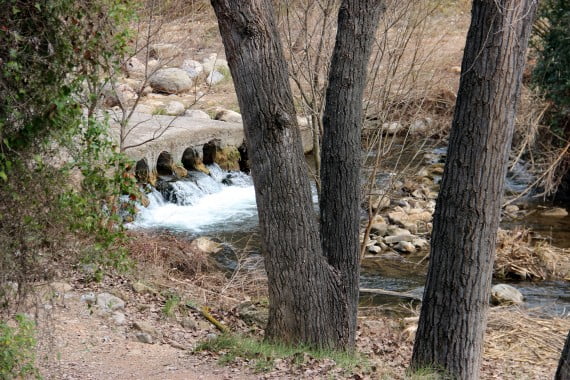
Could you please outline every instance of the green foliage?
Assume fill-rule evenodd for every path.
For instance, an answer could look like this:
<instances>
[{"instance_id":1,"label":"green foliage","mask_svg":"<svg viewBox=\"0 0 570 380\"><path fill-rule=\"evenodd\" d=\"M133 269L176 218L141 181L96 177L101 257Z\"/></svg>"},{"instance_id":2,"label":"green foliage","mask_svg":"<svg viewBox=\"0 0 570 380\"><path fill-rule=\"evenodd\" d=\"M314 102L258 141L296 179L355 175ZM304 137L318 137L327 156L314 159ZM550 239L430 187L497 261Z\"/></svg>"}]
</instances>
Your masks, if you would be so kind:
<instances>
[{"instance_id":1,"label":"green foliage","mask_svg":"<svg viewBox=\"0 0 570 380\"><path fill-rule=\"evenodd\" d=\"M533 81L544 93L553 106L549 115L552 132L564 139L568 138L570 126L570 26L570 0L546 0L540 5L539 16L535 30L535 41L534 45L538 53L536 65L533 72Z\"/></svg>"},{"instance_id":2,"label":"green foliage","mask_svg":"<svg viewBox=\"0 0 570 380\"><path fill-rule=\"evenodd\" d=\"M177 308L181 305L182 301L181 297L177 294L173 293L169 293L167 297L165 304L162 309L163 314L168 317L172 317L175 313Z\"/></svg>"},{"instance_id":3,"label":"green foliage","mask_svg":"<svg viewBox=\"0 0 570 380\"><path fill-rule=\"evenodd\" d=\"M196 347L195 351L201 351L224 352L219 362L226 364L235 361L237 357L248 359L252 364L253 368L259 371L267 371L273 368L275 359L290 359L294 365L302 365L306 359L305 353L311 358L318 359L324 359L326 358L334 360L338 366L348 372L353 372L359 368L367 368L368 364L366 360L352 353L340 351L324 350L316 350L303 346L290 346L282 344L255 340L257 339L228 334L223 334L213 339L202 343Z\"/></svg>"},{"instance_id":4,"label":"green foliage","mask_svg":"<svg viewBox=\"0 0 570 380\"><path fill-rule=\"evenodd\" d=\"M35 324L23 315L20 314L15 316L16 327L10 327L7 323L1 322L0 325L0 379L30 378L31 377L40 378L39 373L35 365L35 357L34 352L36 341L34 336L35 332Z\"/></svg>"},{"instance_id":5,"label":"green foliage","mask_svg":"<svg viewBox=\"0 0 570 380\"><path fill-rule=\"evenodd\" d=\"M131 163L116 152L109 136L108 125L96 112L102 88L115 73L127 52L131 36L127 24L133 17L131 0L53 0L42 2L15 0L6 0L0 13L0 246L3 250L0 260L0 286L10 282L18 284L18 296L25 293L26 283L46 279L63 263L76 260L83 254L83 261L96 263L99 267L110 266L125 270L129 263L121 240L125 238L121 221L133 211L138 194L134 189L135 179L125 173ZM0 306L9 306L8 293L0 293ZM71 174L81 178L70 185Z\"/></svg>"}]
</instances>

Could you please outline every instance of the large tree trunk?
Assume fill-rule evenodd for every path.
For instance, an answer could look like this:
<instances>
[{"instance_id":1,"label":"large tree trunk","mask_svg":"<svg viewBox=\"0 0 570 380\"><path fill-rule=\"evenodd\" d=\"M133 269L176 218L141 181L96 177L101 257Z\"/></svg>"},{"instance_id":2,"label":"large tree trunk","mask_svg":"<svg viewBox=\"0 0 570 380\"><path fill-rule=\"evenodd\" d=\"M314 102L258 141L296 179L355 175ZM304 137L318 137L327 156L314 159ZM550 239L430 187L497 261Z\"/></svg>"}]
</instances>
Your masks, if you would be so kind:
<instances>
[{"instance_id":1,"label":"large tree trunk","mask_svg":"<svg viewBox=\"0 0 570 380\"><path fill-rule=\"evenodd\" d=\"M362 99L366 83L367 67L379 18L384 9L384 0L366 0L356 1L344 0L339 9L337 38L333 52L323 119L324 131L322 145L321 188L320 208L321 222L321 235L323 251L328 258L329 263L340 271L346 291L346 302L349 308L349 336L353 345L356 331L360 267L359 241L361 141L362 109Z\"/></svg>"},{"instance_id":2,"label":"large tree trunk","mask_svg":"<svg viewBox=\"0 0 570 380\"><path fill-rule=\"evenodd\" d=\"M319 347L345 348L349 342L348 309L345 290L338 271L329 265L322 252L317 221L313 206L308 174L306 169L289 80L287 68L273 15L275 14L271 0L212 0L244 120L245 133L251 161L251 169L255 187L262 241L269 286L269 318L266 334L267 339L288 343L304 343Z\"/></svg>"},{"instance_id":3,"label":"large tree trunk","mask_svg":"<svg viewBox=\"0 0 570 380\"><path fill-rule=\"evenodd\" d=\"M497 231L507 162L513 131L516 105L518 101L529 35L537 4L537 0L474 0L471 24L467 38L462 67L462 74L449 143L449 151L435 213L431 244L431 256L421 313L412 359L412 369L431 368L444 371L459 379L478 379L488 305Z\"/></svg>"},{"instance_id":4,"label":"large tree trunk","mask_svg":"<svg viewBox=\"0 0 570 380\"><path fill-rule=\"evenodd\" d=\"M570 332L569 332L566 339L564 347L562 351L557 370L555 377L555 380L570 380Z\"/></svg>"}]
</instances>

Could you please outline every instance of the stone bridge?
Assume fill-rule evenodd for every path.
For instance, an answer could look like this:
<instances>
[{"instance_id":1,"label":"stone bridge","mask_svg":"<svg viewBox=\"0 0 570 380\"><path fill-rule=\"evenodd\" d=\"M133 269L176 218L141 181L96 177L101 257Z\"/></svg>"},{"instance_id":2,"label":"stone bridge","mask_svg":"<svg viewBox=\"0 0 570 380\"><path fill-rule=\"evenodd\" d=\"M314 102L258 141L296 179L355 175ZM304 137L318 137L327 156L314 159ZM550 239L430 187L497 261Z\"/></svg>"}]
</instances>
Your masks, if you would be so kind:
<instances>
[{"instance_id":1,"label":"stone bridge","mask_svg":"<svg viewBox=\"0 0 570 380\"><path fill-rule=\"evenodd\" d=\"M238 123L183 116L177 116L153 115L135 112L129 120L127 131L132 130L126 136L124 146L129 147L125 152L128 157L138 162L144 159L150 173L157 174L157 166L161 155L168 154L176 164L181 163L185 151L189 148L194 148L202 157L202 147L211 140L219 139L221 147L231 146L238 147L244 142L243 124ZM312 148L312 133L309 127L300 120L304 151L308 153ZM112 124L114 135L118 141L119 131L118 124Z\"/></svg>"}]
</instances>

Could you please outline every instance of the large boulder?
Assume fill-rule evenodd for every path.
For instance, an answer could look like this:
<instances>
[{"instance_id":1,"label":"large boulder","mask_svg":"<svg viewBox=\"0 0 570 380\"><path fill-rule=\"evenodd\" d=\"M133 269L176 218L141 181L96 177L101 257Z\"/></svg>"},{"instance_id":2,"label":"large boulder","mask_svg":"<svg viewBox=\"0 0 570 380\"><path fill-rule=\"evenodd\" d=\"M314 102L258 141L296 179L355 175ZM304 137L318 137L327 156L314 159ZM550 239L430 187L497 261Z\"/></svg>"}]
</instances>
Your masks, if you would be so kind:
<instances>
[{"instance_id":1,"label":"large boulder","mask_svg":"<svg viewBox=\"0 0 570 380\"><path fill-rule=\"evenodd\" d=\"M491 292L491 299L492 303L496 305L511 304L522 304L524 299L522 293L517 289L512 286L505 284L497 284L492 287Z\"/></svg>"},{"instance_id":2,"label":"large boulder","mask_svg":"<svg viewBox=\"0 0 570 380\"><path fill-rule=\"evenodd\" d=\"M186 71L176 68L168 68L159 70L150 77L149 83L153 90L157 92L172 94L176 94L188 91L192 88L192 80L189 76Z\"/></svg>"}]
</instances>

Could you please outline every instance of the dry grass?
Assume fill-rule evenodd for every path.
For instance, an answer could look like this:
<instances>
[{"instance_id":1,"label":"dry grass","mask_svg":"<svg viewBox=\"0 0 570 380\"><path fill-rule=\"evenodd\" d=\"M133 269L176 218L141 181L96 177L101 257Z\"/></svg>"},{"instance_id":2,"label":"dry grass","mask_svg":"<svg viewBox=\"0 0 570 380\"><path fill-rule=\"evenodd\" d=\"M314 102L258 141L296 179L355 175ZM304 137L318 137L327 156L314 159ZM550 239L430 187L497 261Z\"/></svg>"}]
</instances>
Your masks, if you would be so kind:
<instances>
[{"instance_id":1,"label":"dry grass","mask_svg":"<svg viewBox=\"0 0 570 380\"><path fill-rule=\"evenodd\" d=\"M484 367L492 367L499 368L503 373L504 378L518 378L548 378L552 378L558 362L567 334L570 329L570 319L535 316L516 308L499 308L491 308L489 315L484 351Z\"/></svg>"},{"instance_id":2,"label":"dry grass","mask_svg":"<svg viewBox=\"0 0 570 380\"><path fill-rule=\"evenodd\" d=\"M148 279L159 287L170 288L174 283L177 290L187 298L197 300L204 305L211 305L228 310L234 308L245 301L267 297L267 279L260 256L248 256L244 253L232 252L227 246L222 254L234 254L237 261L237 267L231 274L222 268L212 255L197 249L189 239L166 233L152 234L137 232L132 234L128 249L132 257L137 263L139 271L138 276Z\"/></svg>"},{"instance_id":3,"label":"dry grass","mask_svg":"<svg viewBox=\"0 0 570 380\"><path fill-rule=\"evenodd\" d=\"M498 235L498 242L497 253L494 266L494 273L496 277L505 279L506 278L524 280L543 280L566 279L568 275L568 271L570 264L570 258L567 251L553 246L544 242L533 244L531 231L527 229L519 228L512 230L499 230Z\"/></svg>"}]
</instances>

